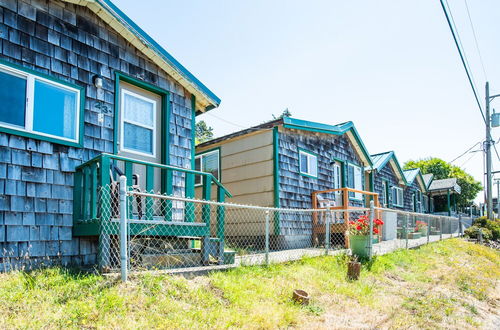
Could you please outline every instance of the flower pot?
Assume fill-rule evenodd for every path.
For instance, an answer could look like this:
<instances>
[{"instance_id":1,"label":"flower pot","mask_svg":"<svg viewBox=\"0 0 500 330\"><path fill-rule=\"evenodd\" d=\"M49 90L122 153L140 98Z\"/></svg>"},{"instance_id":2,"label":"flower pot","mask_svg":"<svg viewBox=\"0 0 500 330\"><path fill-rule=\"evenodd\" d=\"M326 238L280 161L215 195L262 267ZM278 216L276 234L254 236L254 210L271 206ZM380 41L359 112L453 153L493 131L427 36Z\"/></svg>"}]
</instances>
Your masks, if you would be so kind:
<instances>
[{"instance_id":1,"label":"flower pot","mask_svg":"<svg viewBox=\"0 0 500 330\"><path fill-rule=\"evenodd\" d=\"M368 235L364 236L353 235L349 236L350 243L350 247L353 255L357 255L359 257L367 257L369 253L368 245L369 243L369 237Z\"/></svg>"},{"instance_id":2,"label":"flower pot","mask_svg":"<svg viewBox=\"0 0 500 330\"><path fill-rule=\"evenodd\" d=\"M420 232L422 236L427 236L427 228L429 227L423 227L419 229L419 234Z\"/></svg>"}]
</instances>

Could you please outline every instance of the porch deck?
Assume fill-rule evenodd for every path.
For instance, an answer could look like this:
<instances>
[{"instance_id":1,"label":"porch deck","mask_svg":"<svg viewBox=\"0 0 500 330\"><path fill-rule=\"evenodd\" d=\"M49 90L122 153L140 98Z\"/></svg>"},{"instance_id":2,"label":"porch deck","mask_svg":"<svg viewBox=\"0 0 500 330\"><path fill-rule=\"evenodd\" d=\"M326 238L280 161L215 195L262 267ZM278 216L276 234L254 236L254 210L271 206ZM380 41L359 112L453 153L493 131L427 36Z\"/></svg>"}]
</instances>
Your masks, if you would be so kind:
<instances>
[{"instance_id":1,"label":"porch deck","mask_svg":"<svg viewBox=\"0 0 500 330\"><path fill-rule=\"evenodd\" d=\"M112 248L109 237L116 237L120 234L119 187L118 177L122 175L126 177L128 192L127 205L128 235L144 237L173 237L183 241L196 240L205 241L204 248L214 250L208 244L217 244L218 255L214 255L223 263L225 213L223 209L213 212L203 206L201 211L197 213L195 202L188 199L194 197L194 188L195 176L201 176L203 185L203 199L211 200L212 184L216 186L217 202L224 202L226 196L231 196L224 186L209 173L165 165L136 160L109 154L103 154L77 167L74 178L74 193L73 236L97 236L99 240L99 266L104 269L110 261L105 257ZM186 197L184 202L173 201L167 197L174 195ZM215 222L215 231L211 233L211 221ZM138 173L144 173L144 180L140 180ZM160 191L154 192L159 185Z\"/></svg>"}]
</instances>

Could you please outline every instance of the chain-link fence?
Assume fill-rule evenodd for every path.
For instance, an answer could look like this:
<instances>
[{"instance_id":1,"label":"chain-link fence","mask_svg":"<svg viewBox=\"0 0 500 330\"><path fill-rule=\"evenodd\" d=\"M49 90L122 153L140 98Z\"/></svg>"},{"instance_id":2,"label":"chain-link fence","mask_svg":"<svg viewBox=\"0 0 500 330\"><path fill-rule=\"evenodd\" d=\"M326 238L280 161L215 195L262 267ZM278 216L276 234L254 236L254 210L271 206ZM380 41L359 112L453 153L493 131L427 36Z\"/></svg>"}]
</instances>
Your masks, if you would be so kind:
<instances>
[{"instance_id":1,"label":"chain-link fence","mask_svg":"<svg viewBox=\"0 0 500 330\"><path fill-rule=\"evenodd\" d=\"M99 248L99 263L104 270L117 270L122 267L122 272L192 267L253 265L292 261L303 257L340 253L353 253L363 256L359 249L366 251L366 256L385 253L398 248L408 248L460 234L459 222L456 218L404 212L379 208L336 209L328 206L322 209L283 209L207 201L143 192L132 189L121 189L117 186L104 188L99 198L100 227ZM355 227L363 227L365 235L358 235Z\"/></svg>"}]
</instances>

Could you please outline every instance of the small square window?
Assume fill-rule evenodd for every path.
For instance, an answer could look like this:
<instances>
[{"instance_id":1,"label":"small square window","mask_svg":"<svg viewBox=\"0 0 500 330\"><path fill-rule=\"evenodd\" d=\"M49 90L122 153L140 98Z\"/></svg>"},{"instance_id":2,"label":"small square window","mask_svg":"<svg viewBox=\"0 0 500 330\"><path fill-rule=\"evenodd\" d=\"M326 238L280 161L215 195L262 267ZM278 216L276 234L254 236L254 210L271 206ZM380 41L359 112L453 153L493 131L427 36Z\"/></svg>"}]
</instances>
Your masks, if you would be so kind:
<instances>
[{"instance_id":1,"label":"small square window","mask_svg":"<svg viewBox=\"0 0 500 330\"><path fill-rule=\"evenodd\" d=\"M219 150L215 150L213 151L207 152L199 155L195 157L195 170L210 173L215 177L218 181L220 177L219 156ZM202 185L202 175L195 175L195 185Z\"/></svg>"},{"instance_id":2,"label":"small square window","mask_svg":"<svg viewBox=\"0 0 500 330\"><path fill-rule=\"evenodd\" d=\"M299 169L300 173L304 175L313 177L317 177L318 173L317 155L316 157L316 155L306 151L300 149L299 154Z\"/></svg>"}]
</instances>

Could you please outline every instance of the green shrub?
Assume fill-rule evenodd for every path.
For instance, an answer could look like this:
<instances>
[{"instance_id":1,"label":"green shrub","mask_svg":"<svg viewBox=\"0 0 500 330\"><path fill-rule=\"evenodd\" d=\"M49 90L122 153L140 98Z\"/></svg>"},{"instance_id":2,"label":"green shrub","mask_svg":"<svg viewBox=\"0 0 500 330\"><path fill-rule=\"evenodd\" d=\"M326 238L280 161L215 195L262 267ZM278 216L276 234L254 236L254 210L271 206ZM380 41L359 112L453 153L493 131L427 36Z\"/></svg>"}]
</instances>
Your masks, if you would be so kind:
<instances>
[{"instance_id":1,"label":"green shrub","mask_svg":"<svg viewBox=\"0 0 500 330\"><path fill-rule=\"evenodd\" d=\"M482 216L484 217L479 217L474 220L473 222L473 226L484 227L486 226L486 222L488 221L486 216Z\"/></svg>"},{"instance_id":2,"label":"green shrub","mask_svg":"<svg viewBox=\"0 0 500 330\"><path fill-rule=\"evenodd\" d=\"M492 239L492 234L491 230L474 225L465 230L464 232L465 236L469 237L470 238L478 239L479 235L479 230L482 230L482 236L484 240L488 240Z\"/></svg>"},{"instance_id":3,"label":"green shrub","mask_svg":"<svg viewBox=\"0 0 500 330\"><path fill-rule=\"evenodd\" d=\"M487 220L485 227L487 229L491 231L493 240L500 240L500 220L496 219L497 220Z\"/></svg>"}]
</instances>

